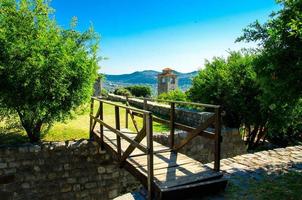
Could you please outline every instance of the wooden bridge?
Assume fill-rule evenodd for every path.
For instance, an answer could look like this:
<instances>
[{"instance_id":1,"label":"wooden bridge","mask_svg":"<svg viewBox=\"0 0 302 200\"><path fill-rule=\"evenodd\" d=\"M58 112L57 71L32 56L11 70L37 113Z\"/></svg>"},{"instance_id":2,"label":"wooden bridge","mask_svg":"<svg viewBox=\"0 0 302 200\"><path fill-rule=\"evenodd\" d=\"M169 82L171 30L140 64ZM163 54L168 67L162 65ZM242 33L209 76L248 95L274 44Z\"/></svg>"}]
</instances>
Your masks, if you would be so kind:
<instances>
[{"instance_id":1,"label":"wooden bridge","mask_svg":"<svg viewBox=\"0 0 302 200\"><path fill-rule=\"evenodd\" d=\"M128 102L124 105L119 103L115 103L99 98L93 97L91 100L90 125L90 138L99 142L102 148L107 150L119 163L120 167L124 167L144 185L148 192L148 199L175 199L186 198L198 194L219 191L225 188L226 184L226 180L222 178L223 174L219 172L220 170L220 156L221 130L221 113L220 106L187 102L173 101L162 101L171 105L170 120L164 119L156 116L147 110L148 102L155 99L141 99L144 103L144 109L135 108L130 106ZM214 140L214 169L213 169L177 151L184 146L197 136L205 137ZM181 104L203 107L214 110L213 115L197 127L192 127L179 123L175 122L175 106ZM170 146L167 147L153 141L153 122L164 124L170 127ZM104 109L104 103L113 107L115 112L115 126L105 122ZM183 130L189 132L188 137L178 144L174 144L174 135L175 129ZM125 127L121 127L121 109L125 109ZM142 128L139 128L136 118L143 118ZM128 130L129 123L129 115L135 131ZM214 128L214 132L207 131L208 126ZM96 112L94 110L95 102L99 103ZM99 123L99 127L95 126Z\"/></svg>"}]
</instances>

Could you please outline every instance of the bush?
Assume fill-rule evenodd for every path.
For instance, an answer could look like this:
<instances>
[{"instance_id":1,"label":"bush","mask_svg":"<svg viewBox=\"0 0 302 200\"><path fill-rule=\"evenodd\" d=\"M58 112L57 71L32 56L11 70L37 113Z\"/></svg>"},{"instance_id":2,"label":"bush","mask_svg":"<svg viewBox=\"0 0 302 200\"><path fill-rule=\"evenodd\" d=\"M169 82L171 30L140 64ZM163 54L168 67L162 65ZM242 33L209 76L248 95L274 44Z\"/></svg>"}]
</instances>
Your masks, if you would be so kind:
<instances>
[{"instance_id":1,"label":"bush","mask_svg":"<svg viewBox=\"0 0 302 200\"><path fill-rule=\"evenodd\" d=\"M150 97L151 95L151 88L148 86L138 85L134 85L132 86L128 86L124 88L128 90L128 92L129 90L131 94L136 97Z\"/></svg>"},{"instance_id":2,"label":"bush","mask_svg":"<svg viewBox=\"0 0 302 200\"><path fill-rule=\"evenodd\" d=\"M168 92L169 93L162 93L162 94L158 96L158 98L164 100L179 101L187 101L187 97L185 93L178 89L177 90L173 90Z\"/></svg>"},{"instance_id":3,"label":"bush","mask_svg":"<svg viewBox=\"0 0 302 200\"><path fill-rule=\"evenodd\" d=\"M47 124L64 119L69 116L71 111L88 100L92 94L93 84L97 75L98 64L97 51L99 42L98 37L91 27L87 32L81 33L75 30L76 20L74 19L70 28L66 30L57 25L52 16L52 9L48 6L48 1L38 0L26 0L22 1L10 0L2 0L0 3L1 10L0 15L0 83L1 87L0 92L0 105L18 114L20 120L23 127L26 131L31 142L36 142L40 140L41 131L42 125Z\"/></svg>"},{"instance_id":4,"label":"bush","mask_svg":"<svg viewBox=\"0 0 302 200\"><path fill-rule=\"evenodd\" d=\"M256 75L253 64L254 63L255 55L248 52L231 52L227 59L221 58L214 58L212 62L207 61L205 65L205 69L200 70L198 75L193 79L192 86L188 92L189 100L196 102L215 104L218 104L222 106L222 110L226 112L226 116L222 119L227 126L239 128L240 126L244 126L248 132L247 137L251 147L254 142L257 135L260 136L264 133L264 127L266 123L266 111L262 109L260 100L261 92L256 80Z\"/></svg>"},{"instance_id":5,"label":"bush","mask_svg":"<svg viewBox=\"0 0 302 200\"><path fill-rule=\"evenodd\" d=\"M115 95L127 96L131 96L131 95L130 91L122 87L119 87L115 89L114 92Z\"/></svg>"}]
</instances>

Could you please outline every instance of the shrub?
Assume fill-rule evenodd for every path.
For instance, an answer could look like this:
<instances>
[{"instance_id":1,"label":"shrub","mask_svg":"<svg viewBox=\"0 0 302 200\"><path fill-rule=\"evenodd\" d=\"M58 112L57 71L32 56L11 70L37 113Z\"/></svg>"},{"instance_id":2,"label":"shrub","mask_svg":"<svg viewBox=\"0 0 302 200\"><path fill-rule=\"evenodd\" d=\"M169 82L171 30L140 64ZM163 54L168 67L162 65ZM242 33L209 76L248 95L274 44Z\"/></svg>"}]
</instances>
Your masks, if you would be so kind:
<instances>
[{"instance_id":1,"label":"shrub","mask_svg":"<svg viewBox=\"0 0 302 200\"><path fill-rule=\"evenodd\" d=\"M114 92L115 95L127 96L131 96L131 95L130 91L122 87L119 87L115 89Z\"/></svg>"},{"instance_id":2,"label":"shrub","mask_svg":"<svg viewBox=\"0 0 302 200\"><path fill-rule=\"evenodd\" d=\"M187 101L187 97L185 93L178 89L170 91L167 93L163 93L157 97L160 99L166 100L177 101Z\"/></svg>"},{"instance_id":3,"label":"shrub","mask_svg":"<svg viewBox=\"0 0 302 200\"><path fill-rule=\"evenodd\" d=\"M148 86L138 85L132 85L134 86L129 86L125 87L125 89L129 90L132 95L136 97L150 97L151 95L151 88Z\"/></svg>"},{"instance_id":4,"label":"shrub","mask_svg":"<svg viewBox=\"0 0 302 200\"><path fill-rule=\"evenodd\" d=\"M69 116L71 111L88 100L92 93L92 86L97 76L98 62L97 54L98 44L98 37L91 27L87 32L81 33L75 30L76 20L74 19L70 28L66 30L57 25L55 21L52 17L52 9L48 6L48 1L38 0L24 0L20 1L12 0L1 0L0 5L1 10L0 15L0 83L1 87L0 94L0 105L17 113L23 127L26 131L32 143L40 140L41 126L47 124L61 120Z\"/></svg>"}]
</instances>

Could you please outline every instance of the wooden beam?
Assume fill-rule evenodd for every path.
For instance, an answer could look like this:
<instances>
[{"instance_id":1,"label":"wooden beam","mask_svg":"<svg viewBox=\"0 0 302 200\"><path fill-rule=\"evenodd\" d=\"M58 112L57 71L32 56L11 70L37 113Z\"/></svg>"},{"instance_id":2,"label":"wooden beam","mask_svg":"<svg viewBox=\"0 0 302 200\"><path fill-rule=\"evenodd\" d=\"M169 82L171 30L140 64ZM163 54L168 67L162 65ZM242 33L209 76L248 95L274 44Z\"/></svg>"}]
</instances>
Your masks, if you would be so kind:
<instances>
[{"instance_id":1,"label":"wooden beam","mask_svg":"<svg viewBox=\"0 0 302 200\"><path fill-rule=\"evenodd\" d=\"M120 165L123 166L125 161L126 161L126 160L135 149L136 147L132 144L130 142L130 144L126 150L123 154L121 158ZM146 135L146 132L144 127L137 135L134 139L135 142L139 143L143 140Z\"/></svg>"},{"instance_id":2,"label":"wooden beam","mask_svg":"<svg viewBox=\"0 0 302 200\"><path fill-rule=\"evenodd\" d=\"M115 106L115 121L116 129L120 131L120 116L119 107L117 106ZM117 135L117 151L119 159L121 159L121 139L119 135L117 133L116 137Z\"/></svg>"},{"instance_id":3,"label":"wooden beam","mask_svg":"<svg viewBox=\"0 0 302 200\"><path fill-rule=\"evenodd\" d=\"M175 147L175 150L179 150L180 149L187 144L194 138L197 136L203 131L207 128L214 122L215 116L216 115L214 115L209 118L208 118L206 122L205 122L200 126L195 129L191 132L190 132L188 137L180 142L180 144Z\"/></svg>"},{"instance_id":4,"label":"wooden beam","mask_svg":"<svg viewBox=\"0 0 302 200\"><path fill-rule=\"evenodd\" d=\"M100 142L101 150L104 150L104 128L102 124L100 122ZM103 102L100 101L99 104L99 111L100 109L99 119L103 121Z\"/></svg>"},{"instance_id":5,"label":"wooden beam","mask_svg":"<svg viewBox=\"0 0 302 200\"><path fill-rule=\"evenodd\" d=\"M121 132L122 131L117 130L109 125L107 124L103 121L97 118L94 118L94 116L90 116L95 120L100 123L105 127L107 128L114 133L119 135L120 137L124 139L131 144L142 151L146 153L147 153L147 147L139 143L125 135Z\"/></svg>"},{"instance_id":6,"label":"wooden beam","mask_svg":"<svg viewBox=\"0 0 302 200\"><path fill-rule=\"evenodd\" d=\"M214 146L215 144L214 159L214 170L218 172L220 169L220 162L221 140L221 110L220 108L216 108L215 111L215 139Z\"/></svg>"},{"instance_id":7,"label":"wooden beam","mask_svg":"<svg viewBox=\"0 0 302 200\"><path fill-rule=\"evenodd\" d=\"M148 200L152 200L153 198L153 183L154 179L153 158L153 131L152 118L152 114L146 114L145 118L146 126L147 143L148 153L147 158L148 168L147 166L148 172L147 182L148 184Z\"/></svg>"},{"instance_id":8,"label":"wooden beam","mask_svg":"<svg viewBox=\"0 0 302 200\"><path fill-rule=\"evenodd\" d=\"M175 125L175 103L173 102L171 102L170 115L170 148L173 149L174 147L174 141Z\"/></svg>"}]
</instances>

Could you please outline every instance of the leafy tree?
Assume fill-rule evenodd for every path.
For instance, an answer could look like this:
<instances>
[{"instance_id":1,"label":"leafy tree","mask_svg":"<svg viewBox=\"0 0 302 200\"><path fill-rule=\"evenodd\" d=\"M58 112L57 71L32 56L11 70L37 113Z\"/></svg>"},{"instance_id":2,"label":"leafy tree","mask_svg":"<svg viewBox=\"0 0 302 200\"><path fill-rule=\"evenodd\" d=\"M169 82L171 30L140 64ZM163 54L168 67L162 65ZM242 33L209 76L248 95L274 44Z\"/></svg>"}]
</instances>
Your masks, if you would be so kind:
<instances>
[{"instance_id":1,"label":"leafy tree","mask_svg":"<svg viewBox=\"0 0 302 200\"><path fill-rule=\"evenodd\" d=\"M3 106L18 113L22 125L30 138L31 142L36 142L40 140L40 134L42 125L66 118L72 109L80 105L87 100L92 93L92 86L97 74L97 61L98 38L91 27L87 32L81 33L75 30L76 20L72 21L71 28L66 30L58 26L52 16L53 12L47 1L41 0L0 0L0 83L1 87L0 92L0 101Z\"/></svg>"},{"instance_id":2,"label":"leafy tree","mask_svg":"<svg viewBox=\"0 0 302 200\"><path fill-rule=\"evenodd\" d=\"M131 94L135 96L136 97L150 97L151 95L151 88L149 86L139 85L131 85L133 86L128 86L124 88L128 90L129 90Z\"/></svg>"},{"instance_id":3,"label":"leafy tree","mask_svg":"<svg viewBox=\"0 0 302 200\"><path fill-rule=\"evenodd\" d=\"M196 102L208 103L221 105L226 114L223 120L226 125L230 127L234 127L238 128L245 125L247 132L247 137L250 147L252 147L254 143L258 143L260 141L256 141L257 135L261 138L265 132L266 118L266 112L262 107L259 98L261 96L261 92L256 80L256 74L253 67L253 63L256 56L249 52L231 52L227 59L220 57L214 58L212 62L207 61L205 65L205 69L200 70L197 76L193 79L192 86L188 92L189 99Z\"/></svg>"},{"instance_id":4,"label":"leafy tree","mask_svg":"<svg viewBox=\"0 0 302 200\"><path fill-rule=\"evenodd\" d=\"M286 131L289 126L293 122L292 119L296 118L295 114L297 114L296 110L302 109L299 100L302 96L302 47L302 0L278 0L277 2L283 7L280 11L271 14L271 18L265 23L261 24L257 21L250 25L244 30L244 34L236 41L258 42L259 46L259 56L256 60L255 70L257 74L259 83L263 92L262 101L265 106L269 108L269 118L270 118L268 126L271 130L270 135L272 137L276 137L275 141L279 141L286 144L288 140L286 135Z\"/></svg>"},{"instance_id":5,"label":"leafy tree","mask_svg":"<svg viewBox=\"0 0 302 200\"><path fill-rule=\"evenodd\" d=\"M167 100L176 101L187 101L187 97L185 93L178 89L176 90L172 90L167 93L163 93L158 96L159 99Z\"/></svg>"}]
</instances>

